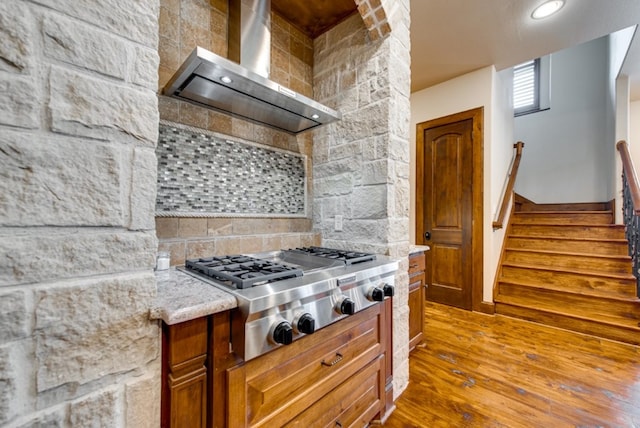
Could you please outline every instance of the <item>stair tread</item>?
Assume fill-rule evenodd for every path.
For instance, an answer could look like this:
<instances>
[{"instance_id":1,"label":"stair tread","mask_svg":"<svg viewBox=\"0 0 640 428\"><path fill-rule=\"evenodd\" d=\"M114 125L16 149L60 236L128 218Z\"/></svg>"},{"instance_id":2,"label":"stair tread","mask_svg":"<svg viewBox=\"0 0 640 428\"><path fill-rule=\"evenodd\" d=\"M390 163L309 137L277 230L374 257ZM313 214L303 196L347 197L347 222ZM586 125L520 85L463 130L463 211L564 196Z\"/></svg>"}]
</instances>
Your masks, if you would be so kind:
<instances>
[{"instance_id":1,"label":"stair tread","mask_svg":"<svg viewBox=\"0 0 640 428\"><path fill-rule=\"evenodd\" d=\"M502 296L495 301L504 304L526 308L536 311L545 312L590 322L596 322L613 326L626 328L640 332L640 327L638 319L632 319L601 314L596 314L592 312L587 315L582 315L576 312L566 311L567 307L561 308L560 307L536 301L535 307L525 304L527 298L520 298L509 296Z\"/></svg>"},{"instance_id":2,"label":"stair tread","mask_svg":"<svg viewBox=\"0 0 640 428\"><path fill-rule=\"evenodd\" d=\"M574 252L567 252L552 250L529 249L525 248L514 248L506 247L506 250L516 252L528 252L544 254L550 255L550 254L562 256L569 256L588 257L593 258L614 260L627 261L631 262L631 257L627 255L614 255L586 253Z\"/></svg>"},{"instance_id":3,"label":"stair tread","mask_svg":"<svg viewBox=\"0 0 640 428\"><path fill-rule=\"evenodd\" d=\"M614 213L610 210L528 210L526 211L514 211L514 215L527 214L532 214L530 213L537 214L594 214L598 215L601 214L610 214Z\"/></svg>"},{"instance_id":4,"label":"stair tread","mask_svg":"<svg viewBox=\"0 0 640 428\"><path fill-rule=\"evenodd\" d=\"M505 242L505 250L517 249L528 250L526 249L559 252L567 252L579 254L628 256L628 243L626 239L618 239L598 237L581 239L573 237L560 236L528 235L521 235L509 235Z\"/></svg>"},{"instance_id":5,"label":"stair tread","mask_svg":"<svg viewBox=\"0 0 640 428\"><path fill-rule=\"evenodd\" d=\"M593 227L613 229L624 229L624 225L613 224L603 223L571 223L567 224L563 223L546 223L542 222L538 223L536 222L518 222L516 218L511 224L513 225L530 226L558 227L569 227L573 228L578 227Z\"/></svg>"},{"instance_id":6,"label":"stair tread","mask_svg":"<svg viewBox=\"0 0 640 428\"><path fill-rule=\"evenodd\" d=\"M551 240L576 241L589 242L607 242L614 243L627 244L627 240L623 238L592 238L586 237L582 238L550 235L546 236L542 235L532 235L510 234L507 238L525 239L546 240L544 239Z\"/></svg>"},{"instance_id":7,"label":"stair tread","mask_svg":"<svg viewBox=\"0 0 640 428\"><path fill-rule=\"evenodd\" d=\"M550 312L542 311L536 311L526 307L496 302L496 314L509 317L513 317L526 320L559 329L571 331L590 336L640 346L640 336L635 328L630 328L625 326L613 325L607 323L593 322L584 318L575 318L571 316L562 317Z\"/></svg>"},{"instance_id":8,"label":"stair tread","mask_svg":"<svg viewBox=\"0 0 640 428\"><path fill-rule=\"evenodd\" d=\"M640 303L640 299L632 294L622 293L611 290L605 291L601 289L590 289L586 288L576 289L568 289L565 287L559 285L548 283L543 283L532 281L526 281L507 278L509 279L500 279L498 282L499 287L502 285L511 285L555 292L582 297L602 299L611 300L619 302L628 302L632 303L636 302ZM630 286L631 291L635 291L631 285ZM501 295L499 291L497 295Z\"/></svg>"},{"instance_id":9,"label":"stair tread","mask_svg":"<svg viewBox=\"0 0 640 428\"><path fill-rule=\"evenodd\" d=\"M610 273L599 271L592 271L581 269L557 268L549 266L530 265L525 263L503 262L501 265L536 270L542 270L555 272L570 273L587 276L604 277L618 279L627 279L635 281L637 279L632 274Z\"/></svg>"}]
</instances>

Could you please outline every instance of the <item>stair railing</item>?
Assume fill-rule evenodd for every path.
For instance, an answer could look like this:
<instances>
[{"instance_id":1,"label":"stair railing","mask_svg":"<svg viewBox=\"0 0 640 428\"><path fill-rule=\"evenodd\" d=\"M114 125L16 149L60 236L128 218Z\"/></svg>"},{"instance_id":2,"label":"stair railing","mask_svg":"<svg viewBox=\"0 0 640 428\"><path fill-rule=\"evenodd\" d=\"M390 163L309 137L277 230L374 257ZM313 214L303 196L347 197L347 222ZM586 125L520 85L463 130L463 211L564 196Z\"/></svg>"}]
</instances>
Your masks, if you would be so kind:
<instances>
[{"instance_id":1,"label":"stair railing","mask_svg":"<svg viewBox=\"0 0 640 428\"><path fill-rule=\"evenodd\" d=\"M512 198L513 191L524 145L524 142L519 141L513 146L516 150L512 162L510 172L509 172L507 184L504 192L502 196L502 200L496 220L492 222L493 229L499 229L503 227L509 203Z\"/></svg>"},{"instance_id":2,"label":"stair railing","mask_svg":"<svg viewBox=\"0 0 640 428\"><path fill-rule=\"evenodd\" d=\"M638 182L638 178L630 155L627 142L623 140L616 143L616 148L620 153L623 169L622 180L623 178L623 214L625 227L625 234L629 244L629 253L633 262L633 273L637 280L637 295L640 295L640 192L640 186Z\"/></svg>"}]
</instances>

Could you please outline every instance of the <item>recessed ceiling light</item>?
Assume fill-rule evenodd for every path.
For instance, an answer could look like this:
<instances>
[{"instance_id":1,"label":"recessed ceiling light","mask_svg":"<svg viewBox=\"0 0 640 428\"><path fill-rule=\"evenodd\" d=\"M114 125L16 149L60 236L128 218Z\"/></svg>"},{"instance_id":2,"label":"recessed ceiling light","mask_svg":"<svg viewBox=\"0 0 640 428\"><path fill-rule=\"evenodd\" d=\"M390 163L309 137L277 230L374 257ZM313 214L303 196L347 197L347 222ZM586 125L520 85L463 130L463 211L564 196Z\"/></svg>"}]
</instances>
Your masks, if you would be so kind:
<instances>
[{"instance_id":1,"label":"recessed ceiling light","mask_svg":"<svg viewBox=\"0 0 640 428\"><path fill-rule=\"evenodd\" d=\"M219 79L223 82L228 84L232 82L232 79L230 77L226 76L223 76Z\"/></svg>"},{"instance_id":2,"label":"recessed ceiling light","mask_svg":"<svg viewBox=\"0 0 640 428\"><path fill-rule=\"evenodd\" d=\"M551 0L544 3L539 6L533 11L531 15L533 19L542 19L550 16L554 14L560 10L564 6L565 0Z\"/></svg>"},{"instance_id":3,"label":"recessed ceiling light","mask_svg":"<svg viewBox=\"0 0 640 428\"><path fill-rule=\"evenodd\" d=\"M319 115L314 113L311 117L314 119L319 119L320 116Z\"/></svg>"}]
</instances>

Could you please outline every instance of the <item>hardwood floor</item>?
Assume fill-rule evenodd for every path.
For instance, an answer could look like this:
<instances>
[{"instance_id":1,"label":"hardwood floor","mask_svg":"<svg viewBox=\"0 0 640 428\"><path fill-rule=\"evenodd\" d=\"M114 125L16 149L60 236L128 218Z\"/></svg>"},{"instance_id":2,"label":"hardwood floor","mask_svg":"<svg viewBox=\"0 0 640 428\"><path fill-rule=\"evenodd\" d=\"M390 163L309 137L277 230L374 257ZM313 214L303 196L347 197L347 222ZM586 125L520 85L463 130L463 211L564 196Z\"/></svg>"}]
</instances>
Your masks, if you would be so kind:
<instances>
[{"instance_id":1,"label":"hardwood floor","mask_svg":"<svg viewBox=\"0 0 640 428\"><path fill-rule=\"evenodd\" d=\"M640 428L640 347L607 340L498 315L490 316L427 302L423 343L410 354L410 385L396 402L397 408L384 425L388 427L610 427Z\"/></svg>"}]
</instances>

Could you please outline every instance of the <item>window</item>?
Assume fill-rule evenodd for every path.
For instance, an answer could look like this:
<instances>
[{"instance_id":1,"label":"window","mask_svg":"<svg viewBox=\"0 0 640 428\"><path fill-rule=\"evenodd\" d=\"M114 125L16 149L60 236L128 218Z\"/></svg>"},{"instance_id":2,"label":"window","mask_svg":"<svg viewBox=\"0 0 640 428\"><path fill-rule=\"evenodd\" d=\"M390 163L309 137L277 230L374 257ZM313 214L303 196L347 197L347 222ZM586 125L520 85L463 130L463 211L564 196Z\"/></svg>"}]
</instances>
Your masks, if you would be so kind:
<instances>
[{"instance_id":1,"label":"window","mask_svg":"<svg viewBox=\"0 0 640 428\"><path fill-rule=\"evenodd\" d=\"M523 114L534 112L540 110L540 58L531 60L514 67L513 90L514 115L517 116Z\"/></svg>"}]
</instances>

